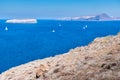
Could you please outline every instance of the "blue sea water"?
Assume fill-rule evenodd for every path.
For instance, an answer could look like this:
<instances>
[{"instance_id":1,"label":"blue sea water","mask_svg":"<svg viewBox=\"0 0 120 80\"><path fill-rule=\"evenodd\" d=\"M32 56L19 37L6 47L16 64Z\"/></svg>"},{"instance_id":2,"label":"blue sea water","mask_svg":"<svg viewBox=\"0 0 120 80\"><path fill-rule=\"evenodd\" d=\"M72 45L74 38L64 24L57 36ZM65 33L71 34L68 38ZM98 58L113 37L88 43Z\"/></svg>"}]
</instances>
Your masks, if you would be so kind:
<instances>
[{"instance_id":1,"label":"blue sea water","mask_svg":"<svg viewBox=\"0 0 120 80\"><path fill-rule=\"evenodd\" d=\"M79 46L83 46L88 44L93 41L96 37L101 37L109 35L114 35L120 32L120 21L67 21L49 20L39 20L37 24L11 24L5 23L5 20L1 20L0 23L0 73L12 67L28 62L33 60L40 59L48 57L53 56L67 52L71 49ZM82 28L86 26L87 24L87 28L84 29ZM9 28L8 29L6 32L5 27ZM54 30L55 32L52 31Z\"/></svg>"}]
</instances>

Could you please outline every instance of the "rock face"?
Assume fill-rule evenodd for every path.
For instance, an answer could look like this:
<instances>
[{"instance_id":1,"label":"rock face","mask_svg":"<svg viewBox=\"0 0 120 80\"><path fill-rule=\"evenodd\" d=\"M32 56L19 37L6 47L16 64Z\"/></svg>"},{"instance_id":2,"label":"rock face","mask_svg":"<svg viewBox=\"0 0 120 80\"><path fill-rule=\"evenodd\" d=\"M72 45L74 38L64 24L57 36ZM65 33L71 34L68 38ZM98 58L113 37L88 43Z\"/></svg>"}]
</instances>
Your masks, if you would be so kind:
<instances>
[{"instance_id":1,"label":"rock face","mask_svg":"<svg viewBox=\"0 0 120 80\"><path fill-rule=\"evenodd\" d=\"M91 43L87 46L82 47L78 47L69 51L70 52L60 55L58 55L54 57L47 58L42 60L38 60L21 65L17 67L11 68L11 69L7 71L2 73L0 76L0 80L120 80L120 34L116 35L118 36L109 36L101 38L97 38Z\"/></svg>"},{"instance_id":2,"label":"rock face","mask_svg":"<svg viewBox=\"0 0 120 80\"><path fill-rule=\"evenodd\" d=\"M37 20L35 19L9 19L11 20L6 20L6 23L37 23Z\"/></svg>"},{"instance_id":3,"label":"rock face","mask_svg":"<svg viewBox=\"0 0 120 80\"><path fill-rule=\"evenodd\" d=\"M89 20L112 20L114 19L105 13L103 13L98 15L97 15L93 17L86 19Z\"/></svg>"}]
</instances>

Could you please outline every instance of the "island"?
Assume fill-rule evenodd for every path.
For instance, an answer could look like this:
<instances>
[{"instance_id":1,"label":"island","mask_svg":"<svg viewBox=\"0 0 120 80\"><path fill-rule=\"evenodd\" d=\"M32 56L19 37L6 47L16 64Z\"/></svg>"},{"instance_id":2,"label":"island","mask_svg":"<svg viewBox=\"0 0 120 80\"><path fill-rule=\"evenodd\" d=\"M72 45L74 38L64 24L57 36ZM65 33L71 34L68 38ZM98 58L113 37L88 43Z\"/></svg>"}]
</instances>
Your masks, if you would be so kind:
<instances>
[{"instance_id":1,"label":"island","mask_svg":"<svg viewBox=\"0 0 120 80\"><path fill-rule=\"evenodd\" d=\"M9 19L11 20L6 20L6 23L37 23L37 19Z\"/></svg>"},{"instance_id":2,"label":"island","mask_svg":"<svg viewBox=\"0 0 120 80\"><path fill-rule=\"evenodd\" d=\"M70 17L58 18L58 20L72 20L75 21L73 20L86 21L107 21L116 20L120 20L120 17L115 17L107 15L109 14L103 13L101 14L89 16L82 16L74 17Z\"/></svg>"}]
</instances>

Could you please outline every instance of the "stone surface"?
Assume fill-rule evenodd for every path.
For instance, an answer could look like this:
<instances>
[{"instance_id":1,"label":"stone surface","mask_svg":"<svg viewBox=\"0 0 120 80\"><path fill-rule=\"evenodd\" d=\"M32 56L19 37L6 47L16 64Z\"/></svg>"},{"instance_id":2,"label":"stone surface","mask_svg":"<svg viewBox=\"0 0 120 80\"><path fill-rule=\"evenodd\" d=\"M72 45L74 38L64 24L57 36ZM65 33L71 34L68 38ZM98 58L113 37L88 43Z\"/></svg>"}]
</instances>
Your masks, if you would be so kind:
<instances>
[{"instance_id":1,"label":"stone surface","mask_svg":"<svg viewBox=\"0 0 120 80\"><path fill-rule=\"evenodd\" d=\"M119 34L115 36L109 36L101 38L97 38L91 43L87 46L78 47L74 49L72 49L67 53L53 57L45 58L47 59L37 60L33 61L26 64L21 65L10 69L7 71L3 72L0 76L0 80L120 80L120 34Z\"/></svg>"}]
</instances>

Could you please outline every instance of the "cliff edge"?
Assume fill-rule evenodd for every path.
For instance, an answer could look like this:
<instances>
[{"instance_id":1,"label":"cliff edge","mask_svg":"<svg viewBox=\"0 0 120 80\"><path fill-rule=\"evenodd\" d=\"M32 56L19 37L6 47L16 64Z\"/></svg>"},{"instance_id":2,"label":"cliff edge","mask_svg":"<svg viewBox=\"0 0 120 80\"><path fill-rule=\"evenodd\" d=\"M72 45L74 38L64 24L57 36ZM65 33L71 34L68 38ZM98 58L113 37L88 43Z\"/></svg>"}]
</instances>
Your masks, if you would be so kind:
<instances>
[{"instance_id":1,"label":"cliff edge","mask_svg":"<svg viewBox=\"0 0 120 80\"><path fill-rule=\"evenodd\" d=\"M26 64L21 65L10 69L7 71L3 72L0 76L0 80L120 80L120 34L119 34L115 36L109 36L101 38L97 38L91 43L88 46L78 47L69 51L70 52L61 55L57 55L57 56L44 59L40 60L33 61Z\"/></svg>"}]
</instances>

